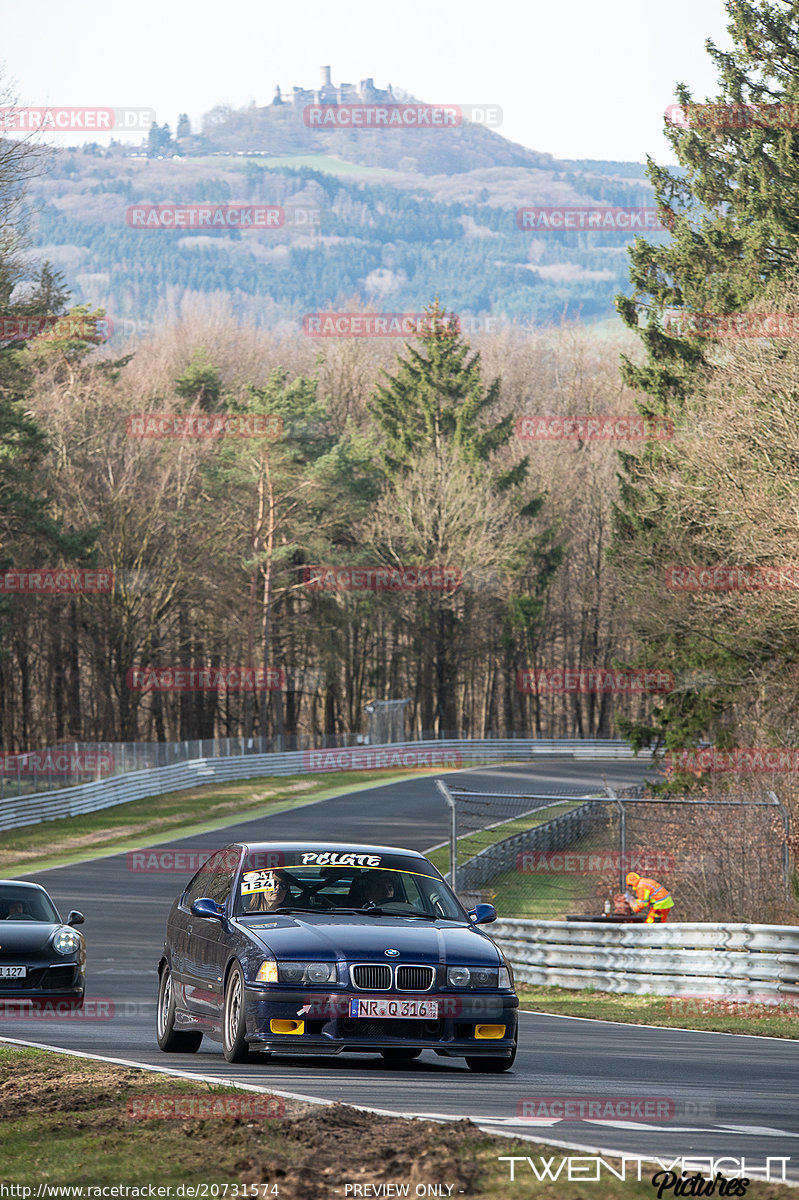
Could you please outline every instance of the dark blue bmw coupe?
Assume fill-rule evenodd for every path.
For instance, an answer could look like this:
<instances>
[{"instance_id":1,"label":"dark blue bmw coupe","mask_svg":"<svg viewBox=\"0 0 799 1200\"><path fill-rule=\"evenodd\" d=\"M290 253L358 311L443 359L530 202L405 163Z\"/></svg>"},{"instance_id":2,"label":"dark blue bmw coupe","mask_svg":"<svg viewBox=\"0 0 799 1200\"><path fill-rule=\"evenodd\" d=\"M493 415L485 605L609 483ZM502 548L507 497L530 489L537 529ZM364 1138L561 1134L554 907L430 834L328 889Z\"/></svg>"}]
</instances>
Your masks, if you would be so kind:
<instances>
[{"instance_id":1,"label":"dark blue bmw coupe","mask_svg":"<svg viewBox=\"0 0 799 1200\"><path fill-rule=\"evenodd\" d=\"M200 868L171 909L158 971L157 1040L162 1051L196 1052L204 1035L221 1042L227 1061L244 1062L252 1052L304 1054L377 1053L390 1060L412 1060L428 1049L446 1057L463 1057L474 1072L503 1072L512 1066L516 1051L518 1003L510 967L496 944L478 926L496 919L495 908L484 903L468 914L438 871L421 853L392 847L294 843L233 844L218 851Z\"/></svg>"}]
</instances>

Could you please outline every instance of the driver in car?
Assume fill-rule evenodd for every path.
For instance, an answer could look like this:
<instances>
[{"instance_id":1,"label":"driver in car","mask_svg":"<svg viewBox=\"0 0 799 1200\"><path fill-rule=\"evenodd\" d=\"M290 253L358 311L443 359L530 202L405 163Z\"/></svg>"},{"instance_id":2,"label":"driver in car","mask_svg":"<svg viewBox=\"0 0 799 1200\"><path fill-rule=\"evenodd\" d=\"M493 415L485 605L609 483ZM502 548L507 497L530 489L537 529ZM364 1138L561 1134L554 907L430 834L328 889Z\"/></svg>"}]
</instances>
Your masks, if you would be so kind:
<instances>
[{"instance_id":1,"label":"driver in car","mask_svg":"<svg viewBox=\"0 0 799 1200\"><path fill-rule=\"evenodd\" d=\"M288 895L288 885L282 873L278 871L269 871L261 883L259 890L243 898L244 911L248 913L255 912L270 912L280 907L286 902Z\"/></svg>"},{"instance_id":2,"label":"driver in car","mask_svg":"<svg viewBox=\"0 0 799 1200\"><path fill-rule=\"evenodd\" d=\"M12 900L9 904L6 919L12 920L15 918L25 915L25 910L22 901L16 900Z\"/></svg>"},{"instance_id":3,"label":"driver in car","mask_svg":"<svg viewBox=\"0 0 799 1200\"><path fill-rule=\"evenodd\" d=\"M393 874L380 870L369 871L362 885L362 903L367 904L371 902L378 906L385 901L393 899L395 892L395 884Z\"/></svg>"}]
</instances>

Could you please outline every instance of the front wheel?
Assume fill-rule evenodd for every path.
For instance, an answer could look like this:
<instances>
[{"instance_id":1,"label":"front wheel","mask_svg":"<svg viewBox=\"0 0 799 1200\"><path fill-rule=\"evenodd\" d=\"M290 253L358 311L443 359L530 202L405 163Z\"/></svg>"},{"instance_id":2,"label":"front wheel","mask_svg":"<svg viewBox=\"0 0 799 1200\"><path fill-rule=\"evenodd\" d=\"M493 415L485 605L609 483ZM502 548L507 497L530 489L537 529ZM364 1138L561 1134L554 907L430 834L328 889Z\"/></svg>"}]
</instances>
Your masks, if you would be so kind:
<instances>
[{"instance_id":1,"label":"front wheel","mask_svg":"<svg viewBox=\"0 0 799 1200\"><path fill-rule=\"evenodd\" d=\"M165 1052L195 1052L199 1049L203 1036L201 1032L191 1031L179 1031L174 1028L175 1010L175 998L170 968L165 964L160 977L157 1010L157 1041L160 1049Z\"/></svg>"},{"instance_id":2,"label":"front wheel","mask_svg":"<svg viewBox=\"0 0 799 1200\"><path fill-rule=\"evenodd\" d=\"M246 1039L245 1005L245 988L243 972L237 961L232 967L228 977L225 993L223 1016L223 1051L225 1059L233 1064L249 1061L250 1053Z\"/></svg>"},{"instance_id":3,"label":"front wheel","mask_svg":"<svg viewBox=\"0 0 799 1200\"><path fill-rule=\"evenodd\" d=\"M507 1056L466 1056L465 1062L471 1071L479 1073L502 1073L510 1069L515 1060L517 1047L515 1043L511 1054Z\"/></svg>"}]
</instances>

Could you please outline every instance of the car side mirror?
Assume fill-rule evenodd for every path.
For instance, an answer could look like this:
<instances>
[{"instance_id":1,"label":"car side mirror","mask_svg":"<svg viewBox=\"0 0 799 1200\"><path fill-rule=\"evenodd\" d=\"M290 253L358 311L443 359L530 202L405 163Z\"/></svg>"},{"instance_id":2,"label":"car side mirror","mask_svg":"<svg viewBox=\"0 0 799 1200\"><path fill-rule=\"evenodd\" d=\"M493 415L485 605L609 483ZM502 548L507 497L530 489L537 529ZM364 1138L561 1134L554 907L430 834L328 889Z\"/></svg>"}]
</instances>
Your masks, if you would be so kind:
<instances>
[{"instance_id":1,"label":"car side mirror","mask_svg":"<svg viewBox=\"0 0 799 1200\"><path fill-rule=\"evenodd\" d=\"M204 896L194 901L191 906L191 911L193 915L204 918L210 918L219 919L223 914L222 908L213 900Z\"/></svg>"},{"instance_id":2,"label":"car side mirror","mask_svg":"<svg viewBox=\"0 0 799 1200\"><path fill-rule=\"evenodd\" d=\"M76 910L73 910L69 912L67 919L67 925L72 926L83 924L85 920L84 914Z\"/></svg>"},{"instance_id":3,"label":"car side mirror","mask_svg":"<svg viewBox=\"0 0 799 1200\"><path fill-rule=\"evenodd\" d=\"M492 922L497 919L497 912L493 905L486 903L480 903L472 910L470 910L468 914L473 924L483 924Z\"/></svg>"}]
</instances>

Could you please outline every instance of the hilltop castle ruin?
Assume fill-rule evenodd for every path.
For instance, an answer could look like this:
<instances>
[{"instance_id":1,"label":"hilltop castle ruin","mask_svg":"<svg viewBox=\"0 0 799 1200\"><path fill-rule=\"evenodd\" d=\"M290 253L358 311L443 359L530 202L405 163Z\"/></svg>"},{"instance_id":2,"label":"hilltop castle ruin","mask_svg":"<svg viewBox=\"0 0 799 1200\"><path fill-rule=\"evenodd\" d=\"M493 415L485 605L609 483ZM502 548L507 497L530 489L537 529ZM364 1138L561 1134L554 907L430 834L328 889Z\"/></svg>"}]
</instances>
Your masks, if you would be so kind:
<instances>
[{"instance_id":1,"label":"hilltop castle ruin","mask_svg":"<svg viewBox=\"0 0 799 1200\"><path fill-rule=\"evenodd\" d=\"M321 66L321 86L317 91L293 86L291 97L284 98L278 85L271 106L288 106L296 110L310 104L325 104L336 105L374 103L397 103L390 84L386 90L376 88L372 77L361 81L358 87L348 83L333 85L331 81L331 66Z\"/></svg>"}]
</instances>

